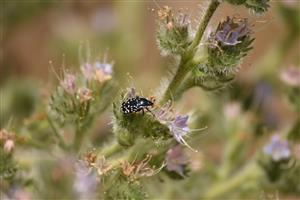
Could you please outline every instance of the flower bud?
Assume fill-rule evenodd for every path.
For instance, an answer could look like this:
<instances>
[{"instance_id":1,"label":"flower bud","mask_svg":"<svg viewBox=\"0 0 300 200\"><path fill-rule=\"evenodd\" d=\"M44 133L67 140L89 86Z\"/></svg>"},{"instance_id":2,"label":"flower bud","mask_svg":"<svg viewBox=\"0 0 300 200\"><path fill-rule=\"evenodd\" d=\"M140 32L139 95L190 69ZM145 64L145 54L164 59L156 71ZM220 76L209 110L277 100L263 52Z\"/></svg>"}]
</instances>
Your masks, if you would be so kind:
<instances>
[{"instance_id":1,"label":"flower bud","mask_svg":"<svg viewBox=\"0 0 300 200\"><path fill-rule=\"evenodd\" d=\"M157 37L157 43L162 52L162 54L166 55L171 54L178 55L182 55L185 51L188 46L191 42L191 40L189 36L190 27L190 23L188 19L187 20L187 15L182 13L178 13L174 14L171 8L167 6L165 6L160 10L158 12L159 24L156 37Z\"/></svg>"}]
</instances>

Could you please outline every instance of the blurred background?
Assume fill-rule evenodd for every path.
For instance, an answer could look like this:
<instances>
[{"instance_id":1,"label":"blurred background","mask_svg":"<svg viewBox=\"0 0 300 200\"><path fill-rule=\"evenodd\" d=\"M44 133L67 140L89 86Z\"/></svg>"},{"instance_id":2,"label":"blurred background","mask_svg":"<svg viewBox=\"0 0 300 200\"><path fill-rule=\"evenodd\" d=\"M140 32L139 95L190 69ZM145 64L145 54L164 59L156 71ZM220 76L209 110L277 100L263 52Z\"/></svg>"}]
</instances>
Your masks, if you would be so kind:
<instances>
[{"instance_id":1,"label":"blurred background","mask_svg":"<svg viewBox=\"0 0 300 200\"><path fill-rule=\"evenodd\" d=\"M51 66L58 71L63 65L69 68L78 70L81 62L80 56L91 56L91 60L102 60L105 53L108 53L109 60L115 61L114 70L121 87L125 88L132 83L147 96L152 95L160 84L161 78L165 76L172 65L170 59L161 56L156 44L155 34L156 30L157 10L162 6L167 5L175 9L181 9L189 15L194 28L201 17L205 2L201 0L186 1L68 1L29 1L1 0L1 55L0 60L1 114L0 127L5 127L13 117L13 123L16 127L18 122L22 122L46 104L40 104L40 98L47 100L50 90L56 81ZM299 67L299 1L283 1L271 1L269 10L265 15L255 16L243 7L235 7L225 3L219 8L208 29L214 30L219 21L233 15L247 17L253 26L253 35L255 39L252 50L244 59L236 79L228 88L214 92L207 92L200 89L192 89L186 93L177 106L181 113L193 112L195 116L191 122L195 128L209 126L208 130L203 134L196 136L191 145L203 151L203 156L212 159L216 167L221 160L224 144L223 138L229 137L231 131L236 131L245 142L251 147L245 152L245 156L251 156L255 150L261 143L250 139L253 135L262 136L266 139L271 134L289 129L293 124L299 113L292 109L287 100L289 83L286 79L282 78L284 70L291 66ZM96 142L101 143L102 135L112 133L109 127L110 113L97 119L100 123L95 124L92 132ZM203 163L194 163L196 170L200 170ZM127 73L132 77L129 81ZM246 141L254 142L249 145Z\"/></svg>"}]
</instances>

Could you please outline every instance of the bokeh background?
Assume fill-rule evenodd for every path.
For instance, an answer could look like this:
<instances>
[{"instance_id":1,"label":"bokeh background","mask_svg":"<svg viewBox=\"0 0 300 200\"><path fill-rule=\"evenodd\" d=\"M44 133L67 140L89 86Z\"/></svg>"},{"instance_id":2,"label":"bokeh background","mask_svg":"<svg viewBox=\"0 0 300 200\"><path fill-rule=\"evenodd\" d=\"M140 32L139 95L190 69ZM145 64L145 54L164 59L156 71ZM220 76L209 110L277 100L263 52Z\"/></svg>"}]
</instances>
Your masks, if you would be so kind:
<instances>
[{"instance_id":1,"label":"bokeh background","mask_svg":"<svg viewBox=\"0 0 300 200\"><path fill-rule=\"evenodd\" d=\"M175 9L181 9L189 15L195 28L201 16L205 1L140 1L95 1L91 0L85 1L57 1L41 0L31 1L1 0L1 41L0 74L1 100L0 123L1 129L11 122L10 126L16 126L46 105L40 102L46 100L56 81L51 67L58 71L63 65L72 69L80 69L80 56L90 56L92 60L101 60L104 54L108 54L109 59L115 61L114 70L121 87L125 88L132 83L147 96L152 95L160 84L161 78L165 76L173 63L167 58L161 56L156 44L155 34L157 17L156 13L159 8L165 5L171 6ZM253 44L253 49L244 59L236 79L230 86L219 91L209 92L198 89L190 89L176 105L182 113L196 113L191 123L195 128L208 126L208 130L191 141L191 145L201 150L203 156L211 159L216 167L221 161L226 139L230 136L227 132L236 131L250 148L243 155L251 157L252 153L262 144L250 138L254 135L262 136L266 140L271 133L284 131L290 128L299 114L291 108L286 98L287 84L280 78L283 70L290 66L299 66L299 1L282 1L270 1L271 7L267 13L261 16L254 15L242 7L235 7L225 3L219 8L208 29L213 30L217 23L226 17L235 15L248 18L253 27L253 35L256 39ZM96 146L106 136L111 133L110 124L110 111L100 117L94 125L91 136ZM200 170L205 163L194 163L196 170ZM232 119L236 119L235 123L228 123Z\"/></svg>"}]
</instances>

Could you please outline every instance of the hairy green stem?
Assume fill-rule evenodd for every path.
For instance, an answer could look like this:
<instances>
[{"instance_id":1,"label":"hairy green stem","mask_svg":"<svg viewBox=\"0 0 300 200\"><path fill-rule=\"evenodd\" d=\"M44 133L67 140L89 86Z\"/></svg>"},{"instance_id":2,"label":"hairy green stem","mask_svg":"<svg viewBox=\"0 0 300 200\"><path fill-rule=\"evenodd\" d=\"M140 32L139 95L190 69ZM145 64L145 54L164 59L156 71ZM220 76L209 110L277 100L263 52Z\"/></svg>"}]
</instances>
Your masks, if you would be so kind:
<instances>
[{"instance_id":1,"label":"hairy green stem","mask_svg":"<svg viewBox=\"0 0 300 200\"><path fill-rule=\"evenodd\" d=\"M192 65L194 56L197 48L203 36L205 30L211 18L216 10L220 4L218 0L212 0L209 5L200 25L199 26L193 41L186 51L184 55L182 55L180 63L177 70L164 95L160 103L162 104L167 102L168 100L173 99L174 96L178 96L177 93L177 89L181 86L182 82L190 70L190 66Z\"/></svg>"},{"instance_id":2,"label":"hairy green stem","mask_svg":"<svg viewBox=\"0 0 300 200\"><path fill-rule=\"evenodd\" d=\"M220 3L218 0L211 0L211 1L205 14L202 20L201 19L201 24L199 26L194 39L192 43L189 48L192 51L196 48L201 40L205 30L211 18L218 7Z\"/></svg>"},{"instance_id":3,"label":"hairy green stem","mask_svg":"<svg viewBox=\"0 0 300 200\"><path fill-rule=\"evenodd\" d=\"M124 151L124 147L120 145L117 141L118 140L113 140L111 144L106 146L107 147L103 147L105 148L101 150L100 154L104 156L106 158L116 154L122 151L123 149Z\"/></svg>"},{"instance_id":4,"label":"hairy green stem","mask_svg":"<svg viewBox=\"0 0 300 200\"><path fill-rule=\"evenodd\" d=\"M57 129L52 121L51 117L47 114L47 120L54 133L58 140L59 141L59 145L62 149L67 150L68 148L68 147L63 138Z\"/></svg>"},{"instance_id":5,"label":"hairy green stem","mask_svg":"<svg viewBox=\"0 0 300 200\"><path fill-rule=\"evenodd\" d=\"M263 175L262 171L258 165L255 161L252 161L239 172L234 176L230 178L220 182L210 187L204 197L208 199L215 199L222 196L224 200L225 196L224 195L233 190L237 188L245 183L250 181L253 179L257 179L258 177Z\"/></svg>"},{"instance_id":6,"label":"hairy green stem","mask_svg":"<svg viewBox=\"0 0 300 200\"><path fill-rule=\"evenodd\" d=\"M167 89L160 103L163 104L170 100L174 98L174 96L178 96L176 95L176 91L180 86L185 77L189 71L189 68L187 63L182 60L180 64L179 65L178 69L172 80Z\"/></svg>"},{"instance_id":7,"label":"hairy green stem","mask_svg":"<svg viewBox=\"0 0 300 200\"><path fill-rule=\"evenodd\" d=\"M76 128L75 136L73 146L74 151L77 152L79 151L82 143L84 134L83 129L79 126L81 125L77 125Z\"/></svg>"}]
</instances>

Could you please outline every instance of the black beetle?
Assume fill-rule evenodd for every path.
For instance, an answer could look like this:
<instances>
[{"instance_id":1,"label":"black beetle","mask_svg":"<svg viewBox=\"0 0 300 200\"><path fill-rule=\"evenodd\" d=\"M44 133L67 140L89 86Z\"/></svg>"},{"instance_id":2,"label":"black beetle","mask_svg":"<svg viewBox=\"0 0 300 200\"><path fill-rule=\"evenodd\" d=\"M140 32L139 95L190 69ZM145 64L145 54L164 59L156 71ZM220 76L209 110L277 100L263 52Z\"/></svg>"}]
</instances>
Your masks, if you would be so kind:
<instances>
[{"instance_id":1,"label":"black beetle","mask_svg":"<svg viewBox=\"0 0 300 200\"><path fill-rule=\"evenodd\" d=\"M152 113L149 109L148 107L151 106L153 106L154 103L151 101L143 97L136 96L136 97L128 99L122 103L121 109L124 114L127 114L134 113L142 111L144 114L144 109L145 109L151 113Z\"/></svg>"}]
</instances>

